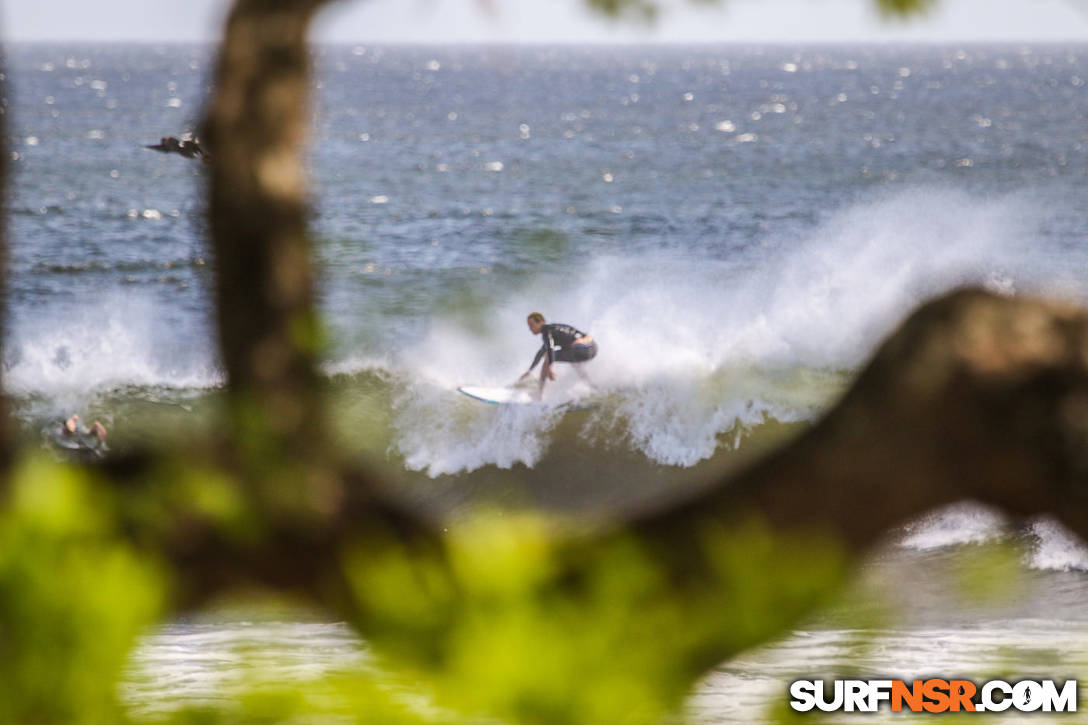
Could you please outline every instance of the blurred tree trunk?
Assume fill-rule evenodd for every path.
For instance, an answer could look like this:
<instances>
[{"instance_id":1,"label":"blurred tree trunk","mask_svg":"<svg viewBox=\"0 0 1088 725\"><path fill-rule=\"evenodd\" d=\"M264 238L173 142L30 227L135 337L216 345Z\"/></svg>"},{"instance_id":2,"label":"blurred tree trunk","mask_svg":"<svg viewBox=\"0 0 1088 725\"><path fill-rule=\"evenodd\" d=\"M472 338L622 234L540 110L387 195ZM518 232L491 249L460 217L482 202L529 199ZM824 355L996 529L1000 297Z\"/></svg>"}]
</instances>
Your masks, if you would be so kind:
<instances>
[{"instance_id":1,"label":"blurred tree trunk","mask_svg":"<svg viewBox=\"0 0 1088 725\"><path fill-rule=\"evenodd\" d=\"M238 0L231 11L215 69L214 89L204 126L205 140L212 153L209 214L216 269L216 301L220 353L227 373L234 449L266 500L285 510L300 506L325 513L335 507L340 491L336 477L329 471L317 365L323 338L315 309L311 249L306 231L307 189L302 152L309 119L310 55L306 40L310 20L325 0Z\"/></svg>"},{"instance_id":2,"label":"blurred tree trunk","mask_svg":"<svg viewBox=\"0 0 1088 725\"><path fill-rule=\"evenodd\" d=\"M230 14L215 70L215 89L205 123L206 141L213 150L209 211L217 268L217 302L220 348L234 402L245 412L242 422L298 452L318 446L322 432L315 366L320 340L313 307L313 276L305 222L307 193L302 153L309 117L310 56L305 37L310 19L322 1L240 0Z\"/></svg>"}]
</instances>

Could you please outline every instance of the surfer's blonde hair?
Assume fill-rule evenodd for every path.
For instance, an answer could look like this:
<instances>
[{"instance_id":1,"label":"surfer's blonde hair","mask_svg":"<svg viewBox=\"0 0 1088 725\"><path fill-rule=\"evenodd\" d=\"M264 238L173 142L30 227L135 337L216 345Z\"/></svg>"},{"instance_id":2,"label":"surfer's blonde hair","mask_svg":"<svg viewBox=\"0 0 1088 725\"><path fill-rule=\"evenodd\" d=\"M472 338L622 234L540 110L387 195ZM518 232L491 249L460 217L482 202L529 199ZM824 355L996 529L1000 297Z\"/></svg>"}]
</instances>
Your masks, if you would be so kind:
<instances>
[{"instance_id":1,"label":"surfer's blonde hair","mask_svg":"<svg viewBox=\"0 0 1088 725\"><path fill-rule=\"evenodd\" d=\"M533 322L541 323L541 324L545 323L545 318L541 313L537 312L533 312L528 315L527 320Z\"/></svg>"}]
</instances>

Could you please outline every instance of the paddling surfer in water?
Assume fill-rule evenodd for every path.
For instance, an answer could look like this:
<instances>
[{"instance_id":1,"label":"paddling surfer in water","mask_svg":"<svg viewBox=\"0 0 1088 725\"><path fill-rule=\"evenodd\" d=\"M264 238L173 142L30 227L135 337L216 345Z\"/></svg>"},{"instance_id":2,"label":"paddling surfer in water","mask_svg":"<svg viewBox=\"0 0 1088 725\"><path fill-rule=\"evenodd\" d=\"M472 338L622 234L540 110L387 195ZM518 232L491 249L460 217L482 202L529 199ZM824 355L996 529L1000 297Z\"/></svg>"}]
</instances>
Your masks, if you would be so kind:
<instances>
[{"instance_id":1,"label":"paddling surfer in water","mask_svg":"<svg viewBox=\"0 0 1088 725\"><path fill-rule=\"evenodd\" d=\"M539 380L539 386L536 397L541 398L545 384L549 379L554 381L556 377L552 367L555 362L573 363L575 370L586 383L590 382L581 364L593 359L597 353L597 345L591 336L569 325L561 323L548 324L542 314L535 312L529 315L527 319L528 326L533 335L543 335L543 345L537 353L528 371L519 378L519 382L528 378L543 357L544 361Z\"/></svg>"}]
</instances>

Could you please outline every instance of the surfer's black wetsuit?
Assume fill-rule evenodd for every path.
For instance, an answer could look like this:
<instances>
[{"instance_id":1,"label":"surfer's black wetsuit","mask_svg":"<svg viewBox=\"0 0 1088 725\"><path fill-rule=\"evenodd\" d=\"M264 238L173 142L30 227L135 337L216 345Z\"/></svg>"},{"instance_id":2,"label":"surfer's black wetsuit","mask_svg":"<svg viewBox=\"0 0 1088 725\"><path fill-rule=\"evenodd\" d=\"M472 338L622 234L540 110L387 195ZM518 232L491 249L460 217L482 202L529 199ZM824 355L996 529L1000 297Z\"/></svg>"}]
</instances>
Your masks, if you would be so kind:
<instances>
[{"instance_id":1,"label":"surfer's black wetsuit","mask_svg":"<svg viewBox=\"0 0 1088 725\"><path fill-rule=\"evenodd\" d=\"M597 346L595 342L591 341L587 343L575 343L577 339L586 337L586 333L580 331L572 326L561 323L552 323L541 326L541 334L543 338L543 343L541 348L537 353L529 369L533 370L542 358L546 356L548 363L561 362L579 363L592 359L597 353Z\"/></svg>"}]
</instances>

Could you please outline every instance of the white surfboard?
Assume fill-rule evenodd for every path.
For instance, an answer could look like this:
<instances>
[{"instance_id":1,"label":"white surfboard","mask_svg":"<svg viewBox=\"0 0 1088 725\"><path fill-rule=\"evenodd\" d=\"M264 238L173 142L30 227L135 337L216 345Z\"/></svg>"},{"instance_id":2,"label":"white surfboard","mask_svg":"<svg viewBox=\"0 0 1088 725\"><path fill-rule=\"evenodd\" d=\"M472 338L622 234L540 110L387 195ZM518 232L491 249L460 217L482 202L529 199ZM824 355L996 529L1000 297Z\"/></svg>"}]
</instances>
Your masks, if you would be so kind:
<instances>
[{"instance_id":1,"label":"white surfboard","mask_svg":"<svg viewBox=\"0 0 1088 725\"><path fill-rule=\"evenodd\" d=\"M540 402L533 398L527 390L519 388L507 387L463 386L458 388L458 392L476 400L494 405L515 405L535 403Z\"/></svg>"},{"instance_id":2,"label":"white surfboard","mask_svg":"<svg viewBox=\"0 0 1088 725\"><path fill-rule=\"evenodd\" d=\"M583 399L548 400L546 392L544 401L537 400L525 388L510 387L460 386L457 391L475 400L489 404L501 406L508 405L541 405L569 411L580 411L593 410L598 406L595 402Z\"/></svg>"}]
</instances>

